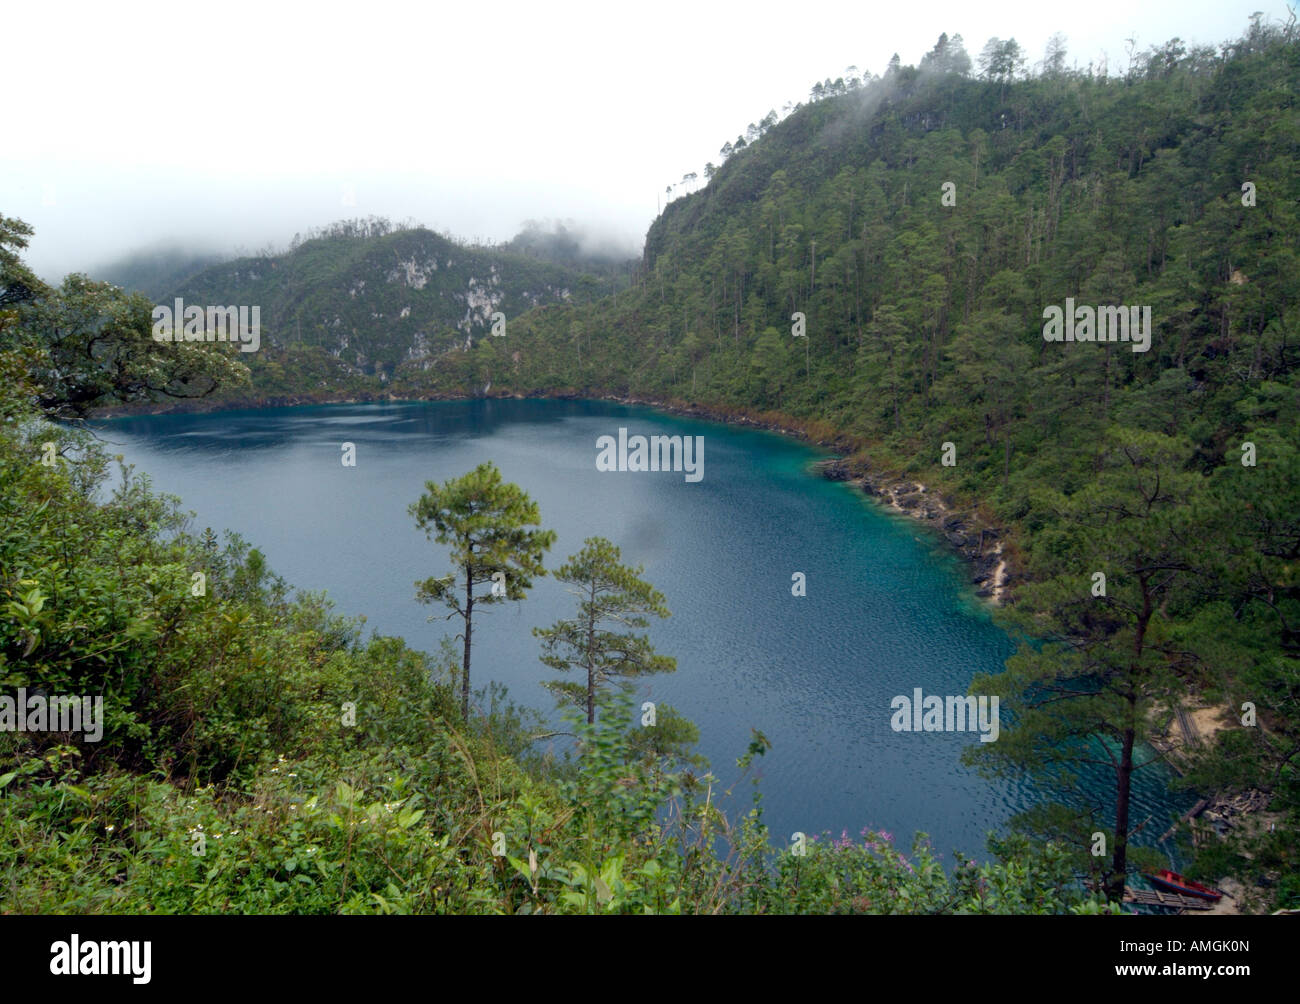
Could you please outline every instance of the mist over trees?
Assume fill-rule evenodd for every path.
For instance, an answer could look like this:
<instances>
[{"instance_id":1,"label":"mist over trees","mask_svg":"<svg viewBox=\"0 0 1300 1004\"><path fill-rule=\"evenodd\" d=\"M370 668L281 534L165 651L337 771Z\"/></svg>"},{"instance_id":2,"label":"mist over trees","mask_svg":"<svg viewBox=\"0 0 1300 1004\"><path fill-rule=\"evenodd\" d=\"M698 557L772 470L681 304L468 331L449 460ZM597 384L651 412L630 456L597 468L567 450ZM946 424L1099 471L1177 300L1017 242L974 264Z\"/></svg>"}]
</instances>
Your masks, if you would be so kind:
<instances>
[{"instance_id":1,"label":"mist over trees","mask_svg":"<svg viewBox=\"0 0 1300 1004\"><path fill-rule=\"evenodd\" d=\"M638 255L640 249L635 243L608 233L602 233L596 228L570 220L563 221L529 219L523 224L518 234L503 245L503 249L569 265L619 266Z\"/></svg>"}]
</instances>

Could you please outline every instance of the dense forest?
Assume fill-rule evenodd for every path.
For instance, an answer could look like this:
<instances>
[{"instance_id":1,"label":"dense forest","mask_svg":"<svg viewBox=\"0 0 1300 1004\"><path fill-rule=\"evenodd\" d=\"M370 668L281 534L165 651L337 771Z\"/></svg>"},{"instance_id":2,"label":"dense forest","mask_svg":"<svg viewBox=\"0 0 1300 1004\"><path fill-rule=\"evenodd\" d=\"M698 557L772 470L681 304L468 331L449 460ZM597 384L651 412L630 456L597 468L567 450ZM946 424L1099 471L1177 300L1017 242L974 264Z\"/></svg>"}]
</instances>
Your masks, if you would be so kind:
<instances>
[{"instance_id":1,"label":"dense forest","mask_svg":"<svg viewBox=\"0 0 1300 1004\"><path fill-rule=\"evenodd\" d=\"M202 258L173 262L154 254L133 255L100 269L96 277L167 304L259 304L261 327L273 337L248 362L259 399L308 399L383 393L394 372L422 373L442 365L442 360L508 328L507 321L542 303L590 304L629 285L633 262L618 260L610 248L590 243L584 231L557 223L531 222L509 242L492 246L472 244L415 224L374 217L342 221L294 235L285 251L270 248L193 268ZM248 391L221 387L203 401L208 408L247 396Z\"/></svg>"},{"instance_id":2,"label":"dense forest","mask_svg":"<svg viewBox=\"0 0 1300 1004\"><path fill-rule=\"evenodd\" d=\"M1300 335L1296 226L1300 203L1300 31L1254 18L1242 37L1217 49L1173 41L1134 56L1123 74L1069 70L1059 39L1032 73L1014 40L992 39L975 60L945 34L917 65L822 83L783 119L772 113L721 150L702 187L670 201L651 227L635 275L584 264L580 286L563 239L494 250L516 271L498 299L475 297L498 272L491 257L418 229L322 233L273 258L223 263L188 278L172 292L194 302L267 304L263 351L250 358L201 343L162 355L149 337L150 300L76 275L49 289L22 265L27 226L0 218L0 356L5 422L0 574L2 686L107 694L106 739L93 748L0 732L3 892L9 909L220 911L1080 912L1114 909L1140 857L1130 851L1129 786L1187 707L1218 713L1211 741L1176 750L1183 785L1224 805L1242 799L1261 809L1191 840L1195 822L1178 828L1194 878L1238 880L1246 909L1300 907L1294 828L1300 820ZM307 397L324 387L340 396L604 395L780 424L838 448L846 477L910 481L1001 532L1013 588L996 615L1022 643L1002 674L973 682L973 691L1002 694L1015 723L970 759L988 772L1030 772L1066 782L1085 760L1112 771L1111 797L1088 809L1045 805L1016 819L1011 836L990 839L989 864L945 871L923 845L902 856L880 836L810 843L804 854L768 840L760 810L720 816L687 752L688 724L647 744L616 687L574 727L582 741L571 763L530 755L533 722L488 689L469 710L469 655L430 657L336 617L319 595L292 597L243 540L200 535L130 470L105 502L111 459L72 421L106 407ZM1094 319L1133 307L1131 340L1051 340L1052 310ZM734 788L766 746L758 735L722 778ZM207 594L192 596L192 574L206 568ZM503 334L492 333L489 306L507 316Z\"/></svg>"}]
</instances>

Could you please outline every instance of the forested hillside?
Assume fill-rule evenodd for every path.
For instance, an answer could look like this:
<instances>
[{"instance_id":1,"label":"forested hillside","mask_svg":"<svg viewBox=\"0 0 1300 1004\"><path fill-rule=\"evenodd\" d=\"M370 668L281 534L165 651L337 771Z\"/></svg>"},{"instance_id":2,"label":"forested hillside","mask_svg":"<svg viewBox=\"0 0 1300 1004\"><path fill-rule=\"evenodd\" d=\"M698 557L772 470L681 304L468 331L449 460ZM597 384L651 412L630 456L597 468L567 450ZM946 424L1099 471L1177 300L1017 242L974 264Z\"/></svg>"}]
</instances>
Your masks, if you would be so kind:
<instances>
[{"instance_id":1,"label":"forested hillside","mask_svg":"<svg viewBox=\"0 0 1300 1004\"><path fill-rule=\"evenodd\" d=\"M170 305L176 297L190 304L259 304L264 350L247 359L256 396L373 392L386 386L395 372L419 374L435 366L445 354L471 348L491 333L498 312L507 322L541 303L589 304L629 283L621 263L587 258L562 230L529 229L503 247L484 247L462 243L424 228L373 219L346 221L294 238L288 251L238 258L210 266L170 286L157 302Z\"/></svg>"},{"instance_id":2,"label":"forested hillside","mask_svg":"<svg viewBox=\"0 0 1300 1004\"><path fill-rule=\"evenodd\" d=\"M548 306L402 386L412 393L463 391L491 377L494 392L608 394L703 406L719 414L775 412L849 452L849 472L922 482L954 507L979 510L1010 534L1006 553L1017 576L1007 623L1034 638L1003 677L976 683L1016 698L1020 737L984 752L990 769L1069 770L1081 755L1071 742L1096 743L1115 779L1115 800L1083 819L1040 816L1028 823L1040 832L1108 833L1107 880L1115 893L1126 865L1127 794L1145 739L1161 740L1178 705L1217 707L1223 728L1189 775L1208 796L1258 799L1294 820L1300 794L1293 760L1300 747L1300 521L1300 264L1296 248L1300 206L1300 47L1295 26L1270 28L1257 17L1241 38L1216 50L1173 41L1138 55L1122 76L1067 71L1060 47L1029 76L1014 42L992 40L975 63L945 36L916 68L892 64L883 77L818 84L811 103L728 144L705 189L672 201L650 229L638 287L592 307ZM1047 321L1070 304L1150 308L1149 343L1045 340ZM1216 875L1232 868L1270 882L1295 867L1293 840L1220 824L1233 840L1206 844ZM1045 703L1041 687L1054 679L1070 699Z\"/></svg>"},{"instance_id":3,"label":"forested hillside","mask_svg":"<svg viewBox=\"0 0 1300 1004\"><path fill-rule=\"evenodd\" d=\"M95 278L114 284L129 292L139 292L161 303L186 279L224 260L227 256L214 252L193 251L179 244L166 244L155 248L138 251L106 263L90 271Z\"/></svg>"}]
</instances>

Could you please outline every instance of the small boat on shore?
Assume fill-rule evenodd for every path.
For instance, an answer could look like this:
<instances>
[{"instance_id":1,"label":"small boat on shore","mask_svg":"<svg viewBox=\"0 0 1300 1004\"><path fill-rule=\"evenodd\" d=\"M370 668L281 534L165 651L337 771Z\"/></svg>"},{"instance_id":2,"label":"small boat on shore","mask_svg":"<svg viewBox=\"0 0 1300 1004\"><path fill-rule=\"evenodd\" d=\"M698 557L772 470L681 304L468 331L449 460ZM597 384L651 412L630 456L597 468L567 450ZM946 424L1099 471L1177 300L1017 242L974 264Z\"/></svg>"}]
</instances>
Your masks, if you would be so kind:
<instances>
[{"instance_id":1,"label":"small boat on shore","mask_svg":"<svg viewBox=\"0 0 1300 1004\"><path fill-rule=\"evenodd\" d=\"M1215 901L1221 900L1223 892L1186 878L1179 873L1166 869L1144 872L1145 876L1151 884L1159 888L1184 895Z\"/></svg>"}]
</instances>

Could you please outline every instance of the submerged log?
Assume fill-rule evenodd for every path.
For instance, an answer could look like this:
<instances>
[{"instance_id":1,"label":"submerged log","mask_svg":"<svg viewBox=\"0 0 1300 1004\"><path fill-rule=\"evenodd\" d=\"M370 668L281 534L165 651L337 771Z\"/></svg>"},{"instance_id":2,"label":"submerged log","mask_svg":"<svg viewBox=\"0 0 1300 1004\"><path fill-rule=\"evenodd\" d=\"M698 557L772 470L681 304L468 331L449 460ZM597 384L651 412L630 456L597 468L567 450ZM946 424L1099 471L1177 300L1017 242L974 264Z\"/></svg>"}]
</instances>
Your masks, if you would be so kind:
<instances>
[{"instance_id":1,"label":"submerged log","mask_svg":"<svg viewBox=\"0 0 1300 1004\"><path fill-rule=\"evenodd\" d=\"M1175 833L1176 829L1181 823L1188 822L1201 814L1210 804L1210 799L1206 798L1202 798L1176 822L1160 837L1158 842L1163 842Z\"/></svg>"}]
</instances>

